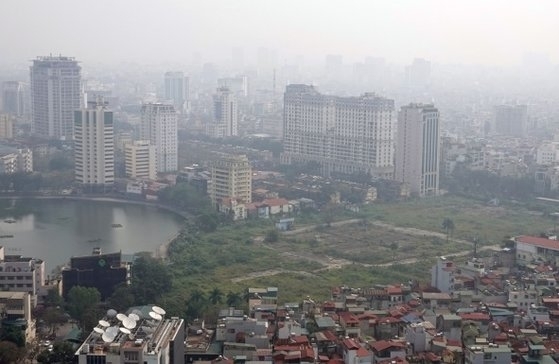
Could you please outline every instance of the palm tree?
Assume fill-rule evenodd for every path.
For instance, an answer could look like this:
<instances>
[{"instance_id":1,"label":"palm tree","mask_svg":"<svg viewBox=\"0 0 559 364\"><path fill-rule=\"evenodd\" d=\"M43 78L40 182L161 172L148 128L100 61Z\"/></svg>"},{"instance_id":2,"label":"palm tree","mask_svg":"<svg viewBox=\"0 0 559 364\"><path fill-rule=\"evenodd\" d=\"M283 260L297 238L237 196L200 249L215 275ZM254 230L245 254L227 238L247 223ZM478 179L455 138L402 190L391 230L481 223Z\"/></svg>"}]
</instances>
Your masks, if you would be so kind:
<instances>
[{"instance_id":1,"label":"palm tree","mask_svg":"<svg viewBox=\"0 0 559 364\"><path fill-rule=\"evenodd\" d=\"M454 231L455 227L453 220L449 218L444 218L442 223L442 227L444 231L445 229L447 243L449 242L449 238L453 231Z\"/></svg>"},{"instance_id":2,"label":"palm tree","mask_svg":"<svg viewBox=\"0 0 559 364\"><path fill-rule=\"evenodd\" d=\"M223 293L218 289L220 288L215 287L211 292L209 295L209 301L214 305L216 305L222 302L223 297Z\"/></svg>"},{"instance_id":3,"label":"palm tree","mask_svg":"<svg viewBox=\"0 0 559 364\"><path fill-rule=\"evenodd\" d=\"M229 307L236 307L240 305L241 301L241 296L237 293L230 291L227 294L226 301Z\"/></svg>"}]
</instances>

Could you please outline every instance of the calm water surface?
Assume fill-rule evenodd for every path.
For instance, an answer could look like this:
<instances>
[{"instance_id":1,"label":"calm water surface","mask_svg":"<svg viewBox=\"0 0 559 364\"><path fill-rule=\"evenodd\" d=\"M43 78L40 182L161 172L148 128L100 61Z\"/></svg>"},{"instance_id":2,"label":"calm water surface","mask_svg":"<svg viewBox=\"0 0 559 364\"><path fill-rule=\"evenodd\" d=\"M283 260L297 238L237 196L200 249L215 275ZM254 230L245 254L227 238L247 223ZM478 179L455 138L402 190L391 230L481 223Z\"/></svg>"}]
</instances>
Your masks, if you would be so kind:
<instances>
[{"instance_id":1,"label":"calm water surface","mask_svg":"<svg viewBox=\"0 0 559 364\"><path fill-rule=\"evenodd\" d=\"M94 247L101 247L104 253L121 252L130 254L142 251L154 252L160 244L164 243L178 232L182 225L182 218L172 213L155 207L112 202L57 200L13 200L13 210L20 212L15 216L9 216L10 207L4 210L4 217L0 221L0 235L15 235L11 238L0 238L0 244L4 246L6 254L17 254L46 260L46 272L51 272L56 266L66 264L72 256L90 255ZM112 227L118 223L123 227ZM16 221L10 223L10 217Z\"/></svg>"}]
</instances>

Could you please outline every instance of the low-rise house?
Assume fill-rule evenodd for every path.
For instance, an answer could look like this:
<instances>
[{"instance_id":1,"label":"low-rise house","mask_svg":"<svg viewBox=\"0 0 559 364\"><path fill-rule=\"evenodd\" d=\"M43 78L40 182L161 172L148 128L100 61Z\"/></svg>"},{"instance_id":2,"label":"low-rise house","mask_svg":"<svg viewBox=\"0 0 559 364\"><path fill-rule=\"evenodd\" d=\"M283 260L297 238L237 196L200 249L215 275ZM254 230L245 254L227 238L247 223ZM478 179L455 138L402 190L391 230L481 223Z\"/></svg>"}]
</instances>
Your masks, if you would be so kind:
<instances>
[{"instance_id":1,"label":"low-rise house","mask_svg":"<svg viewBox=\"0 0 559 364\"><path fill-rule=\"evenodd\" d=\"M445 308L449 308L451 303L451 299L450 294L446 293L422 292L422 301L425 307L442 309Z\"/></svg>"},{"instance_id":2,"label":"low-rise house","mask_svg":"<svg viewBox=\"0 0 559 364\"><path fill-rule=\"evenodd\" d=\"M402 358L406 356L406 343L401 341L391 340L381 340L369 343L371 350L373 354L373 364L376 364L382 361L393 358L398 357Z\"/></svg>"},{"instance_id":3,"label":"low-rise house","mask_svg":"<svg viewBox=\"0 0 559 364\"><path fill-rule=\"evenodd\" d=\"M354 339L347 338L342 341L342 351L343 359L345 364L373 364L373 354L366 349Z\"/></svg>"},{"instance_id":4,"label":"low-rise house","mask_svg":"<svg viewBox=\"0 0 559 364\"><path fill-rule=\"evenodd\" d=\"M345 335L352 338L356 338L360 337L360 328L359 321L355 315L349 312L339 312L339 318L340 326L344 329Z\"/></svg>"},{"instance_id":5,"label":"low-rise house","mask_svg":"<svg viewBox=\"0 0 559 364\"><path fill-rule=\"evenodd\" d=\"M242 220L247 219L247 210L245 205L240 199L232 198L222 198L218 199L216 203L218 212L225 214L231 217L233 221Z\"/></svg>"}]
</instances>

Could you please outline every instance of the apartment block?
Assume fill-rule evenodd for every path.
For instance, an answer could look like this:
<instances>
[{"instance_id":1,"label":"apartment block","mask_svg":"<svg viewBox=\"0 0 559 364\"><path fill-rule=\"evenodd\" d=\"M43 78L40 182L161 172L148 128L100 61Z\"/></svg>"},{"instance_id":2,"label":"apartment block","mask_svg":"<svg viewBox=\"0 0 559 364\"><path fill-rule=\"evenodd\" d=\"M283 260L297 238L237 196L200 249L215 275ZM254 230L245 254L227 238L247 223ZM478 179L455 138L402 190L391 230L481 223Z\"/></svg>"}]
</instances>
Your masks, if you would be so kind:
<instances>
[{"instance_id":1,"label":"apartment block","mask_svg":"<svg viewBox=\"0 0 559 364\"><path fill-rule=\"evenodd\" d=\"M125 144L125 160L126 176L129 178L154 180L157 178L156 163L156 147L150 144L150 142L145 140L140 140Z\"/></svg>"}]
</instances>

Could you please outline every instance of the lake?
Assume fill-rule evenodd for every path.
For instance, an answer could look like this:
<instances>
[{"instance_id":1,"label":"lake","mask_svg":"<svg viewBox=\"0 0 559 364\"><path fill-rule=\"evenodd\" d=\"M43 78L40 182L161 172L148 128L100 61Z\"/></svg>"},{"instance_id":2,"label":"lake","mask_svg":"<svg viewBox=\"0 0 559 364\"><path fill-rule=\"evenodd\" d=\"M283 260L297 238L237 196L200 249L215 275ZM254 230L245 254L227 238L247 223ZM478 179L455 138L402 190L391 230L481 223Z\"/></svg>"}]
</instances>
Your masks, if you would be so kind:
<instances>
[{"instance_id":1,"label":"lake","mask_svg":"<svg viewBox=\"0 0 559 364\"><path fill-rule=\"evenodd\" d=\"M158 246L172 238L181 229L183 218L171 212L152 206L102 201L77 201L65 199L18 200L2 201L0 225L0 236L14 235L12 237L0 237L0 245L5 246L5 254L16 254L46 260L46 272L50 273L56 266L66 264L72 256L90 255L94 247L100 247L103 253L121 252L128 254L144 251L154 252Z\"/></svg>"}]
</instances>

